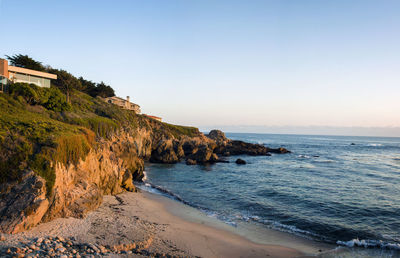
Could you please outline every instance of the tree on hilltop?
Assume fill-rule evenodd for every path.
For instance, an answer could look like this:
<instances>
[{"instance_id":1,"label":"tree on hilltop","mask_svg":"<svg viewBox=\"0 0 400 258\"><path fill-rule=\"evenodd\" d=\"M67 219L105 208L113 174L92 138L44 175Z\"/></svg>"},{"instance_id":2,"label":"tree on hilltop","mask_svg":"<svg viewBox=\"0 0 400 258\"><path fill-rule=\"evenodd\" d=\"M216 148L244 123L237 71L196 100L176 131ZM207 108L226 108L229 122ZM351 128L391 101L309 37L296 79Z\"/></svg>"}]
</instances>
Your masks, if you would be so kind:
<instances>
[{"instance_id":1,"label":"tree on hilltop","mask_svg":"<svg viewBox=\"0 0 400 258\"><path fill-rule=\"evenodd\" d=\"M96 87L96 96L100 96L104 98L109 97L115 96L115 93L112 87L108 85L106 85L102 80L102 82L97 84Z\"/></svg>"},{"instance_id":2,"label":"tree on hilltop","mask_svg":"<svg viewBox=\"0 0 400 258\"><path fill-rule=\"evenodd\" d=\"M40 71L45 71L45 67L42 64L42 63L33 59L27 55L18 54L16 55L10 56L6 55L6 57L10 62L11 65L23 68L25 68Z\"/></svg>"}]
</instances>

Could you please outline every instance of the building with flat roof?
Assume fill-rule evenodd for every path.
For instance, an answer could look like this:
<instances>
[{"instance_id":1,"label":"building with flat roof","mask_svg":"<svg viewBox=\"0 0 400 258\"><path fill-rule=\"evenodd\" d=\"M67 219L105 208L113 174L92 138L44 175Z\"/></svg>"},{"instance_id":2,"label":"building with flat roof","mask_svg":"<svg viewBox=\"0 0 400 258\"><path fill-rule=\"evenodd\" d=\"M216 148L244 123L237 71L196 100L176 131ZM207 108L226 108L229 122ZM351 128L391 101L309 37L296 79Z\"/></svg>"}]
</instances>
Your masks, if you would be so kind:
<instances>
[{"instance_id":1,"label":"building with flat roof","mask_svg":"<svg viewBox=\"0 0 400 258\"><path fill-rule=\"evenodd\" d=\"M25 83L34 84L40 87L50 88L50 83L51 79L57 79L57 75L39 71L29 69L13 66L8 65L8 61L4 59L0 59L0 82L2 87L9 81L16 83L20 82Z\"/></svg>"},{"instance_id":2,"label":"building with flat roof","mask_svg":"<svg viewBox=\"0 0 400 258\"><path fill-rule=\"evenodd\" d=\"M105 98L105 101L109 103L115 104L124 109L131 110L138 114L142 113L141 112L140 106L134 103L130 102L130 98L131 97L127 96L127 99L125 99L115 96L111 97Z\"/></svg>"}]
</instances>

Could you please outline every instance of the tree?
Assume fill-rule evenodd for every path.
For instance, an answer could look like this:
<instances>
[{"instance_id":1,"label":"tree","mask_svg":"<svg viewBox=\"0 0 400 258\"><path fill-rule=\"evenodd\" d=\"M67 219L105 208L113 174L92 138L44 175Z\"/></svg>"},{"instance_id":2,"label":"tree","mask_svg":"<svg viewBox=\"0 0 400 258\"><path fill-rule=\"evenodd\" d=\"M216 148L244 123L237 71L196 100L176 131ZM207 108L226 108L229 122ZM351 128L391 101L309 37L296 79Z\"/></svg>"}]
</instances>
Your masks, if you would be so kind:
<instances>
[{"instance_id":1,"label":"tree","mask_svg":"<svg viewBox=\"0 0 400 258\"><path fill-rule=\"evenodd\" d=\"M96 87L96 96L100 96L104 98L109 97L115 96L115 93L112 87L108 85L107 85L103 82L99 83L98 83Z\"/></svg>"},{"instance_id":2,"label":"tree","mask_svg":"<svg viewBox=\"0 0 400 258\"><path fill-rule=\"evenodd\" d=\"M82 87L82 91L93 97L100 96L104 98L109 97L115 96L114 90L108 85L107 85L103 82L97 84L91 81L86 80L80 76L79 80L81 83Z\"/></svg>"},{"instance_id":3,"label":"tree","mask_svg":"<svg viewBox=\"0 0 400 258\"><path fill-rule=\"evenodd\" d=\"M45 71L45 67L42 64L42 63L33 59L27 55L17 54L19 55L15 55L11 56L6 55L7 59L9 60L11 65L23 68L31 69L39 71Z\"/></svg>"},{"instance_id":4,"label":"tree","mask_svg":"<svg viewBox=\"0 0 400 258\"><path fill-rule=\"evenodd\" d=\"M79 79L78 79L71 74L64 70L52 69L50 69L49 72L57 75L57 80L52 81L53 85L60 89L62 91L66 94L67 103L70 103L70 93L72 89L82 90L82 85Z\"/></svg>"},{"instance_id":5,"label":"tree","mask_svg":"<svg viewBox=\"0 0 400 258\"><path fill-rule=\"evenodd\" d=\"M79 77L79 82L80 80L83 89L82 91L91 96L94 97L96 96L97 89L96 88L96 83L93 82L85 79L83 77Z\"/></svg>"}]
</instances>

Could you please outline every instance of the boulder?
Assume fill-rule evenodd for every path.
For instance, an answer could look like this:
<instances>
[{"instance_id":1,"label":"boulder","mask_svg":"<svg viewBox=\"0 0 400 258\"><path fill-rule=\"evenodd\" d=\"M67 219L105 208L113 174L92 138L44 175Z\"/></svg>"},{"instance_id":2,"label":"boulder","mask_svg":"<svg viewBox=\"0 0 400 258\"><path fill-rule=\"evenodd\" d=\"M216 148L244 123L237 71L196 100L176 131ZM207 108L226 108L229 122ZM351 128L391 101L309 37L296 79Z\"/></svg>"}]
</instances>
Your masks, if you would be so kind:
<instances>
[{"instance_id":1,"label":"boulder","mask_svg":"<svg viewBox=\"0 0 400 258\"><path fill-rule=\"evenodd\" d=\"M239 158L234 162L239 165L244 165L248 163L244 160Z\"/></svg>"},{"instance_id":2,"label":"boulder","mask_svg":"<svg viewBox=\"0 0 400 258\"><path fill-rule=\"evenodd\" d=\"M215 141L218 145L223 144L229 141L229 140L222 131L218 130L211 130L207 136L209 138Z\"/></svg>"},{"instance_id":3,"label":"boulder","mask_svg":"<svg viewBox=\"0 0 400 258\"><path fill-rule=\"evenodd\" d=\"M268 148L268 152L280 154L291 153L290 151L282 147L274 149Z\"/></svg>"},{"instance_id":4,"label":"boulder","mask_svg":"<svg viewBox=\"0 0 400 258\"><path fill-rule=\"evenodd\" d=\"M220 145L215 149L215 153L220 154L224 156L235 155L250 155L254 156L259 155L267 155L269 149L263 145L257 144L248 143L241 141L233 140L235 141L230 141L225 145Z\"/></svg>"},{"instance_id":5,"label":"boulder","mask_svg":"<svg viewBox=\"0 0 400 258\"><path fill-rule=\"evenodd\" d=\"M180 160L179 159L174 150L173 141L170 139L166 140L161 140L156 147L151 153L150 162L157 163L173 164L178 162Z\"/></svg>"},{"instance_id":6,"label":"boulder","mask_svg":"<svg viewBox=\"0 0 400 258\"><path fill-rule=\"evenodd\" d=\"M198 163L196 161L191 159L187 159L186 161L186 165L195 165Z\"/></svg>"},{"instance_id":7,"label":"boulder","mask_svg":"<svg viewBox=\"0 0 400 258\"><path fill-rule=\"evenodd\" d=\"M198 145L193 141L185 141L182 145L182 150L184 151L184 155L187 156L191 155L197 152L198 150Z\"/></svg>"},{"instance_id":8,"label":"boulder","mask_svg":"<svg viewBox=\"0 0 400 258\"><path fill-rule=\"evenodd\" d=\"M44 179L37 175L32 171L26 171L20 182L15 182L12 184L0 185L0 232L9 233L14 233L21 232L34 226L41 221L49 206L49 202L46 198L46 183Z\"/></svg>"},{"instance_id":9,"label":"boulder","mask_svg":"<svg viewBox=\"0 0 400 258\"><path fill-rule=\"evenodd\" d=\"M121 184L123 188L127 190L127 191L134 192L136 189L133 183L133 178L132 173L128 170L126 170L123 177L122 182Z\"/></svg>"},{"instance_id":10,"label":"boulder","mask_svg":"<svg viewBox=\"0 0 400 258\"><path fill-rule=\"evenodd\" d=\"M210 160L212 156L213 153L211 149L210 149L205 145L201 146L200 146L197 152L189 156L188 158L193 160L197 162L197 164L204 164L210 162Z\"/></svg>"},{"instance_id":11,"label":"boulder","mask_svg":"<svg viewBox=\"0 0 400 258\"><path fill-rule=\"evenodd\" d=\"M209 161L211 163L215 163L219 161L219 158L217 154L213 153L212 153L210 158Z\"/></svg>"}]
</instances>

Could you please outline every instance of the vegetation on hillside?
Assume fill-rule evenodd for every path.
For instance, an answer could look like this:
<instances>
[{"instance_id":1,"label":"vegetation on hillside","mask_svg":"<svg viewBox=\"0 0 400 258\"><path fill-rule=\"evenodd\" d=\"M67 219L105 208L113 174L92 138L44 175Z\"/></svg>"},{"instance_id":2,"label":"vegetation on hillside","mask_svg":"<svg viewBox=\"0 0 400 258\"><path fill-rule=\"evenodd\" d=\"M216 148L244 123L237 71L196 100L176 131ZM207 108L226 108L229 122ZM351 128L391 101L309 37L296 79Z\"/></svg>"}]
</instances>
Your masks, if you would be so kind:
<instances>
[{"instance_id":1,"label":"vegetation on hillside","mask_svg":"<svg viewBox=\"0 0 400 258\"><path fill-rule=\"evenodd\" d=\"M78 79L67 72L62 70L57 70L66 76L59 76L59 82L55 82L50 88L43 88L23 83L15 83L8 86L8 92L0 93L0 148L0 183L19 180L25 171L31 169L37 173L45 179L48 192L50 194L55 181L54 163L59 162L66 165L78 163L80 159L84 159L89 152L96 144L96 138L109 138L123 127L125 129L146 128L153 131L156 138L163 137L163 135L172 135L179 138L184 135L194 136L199 134L198 128L178 126L160 122L121 108L113 104L108 103L102 99L104 91L108 86L102 83L96 84L82 78ZM23 60L31 61L24 56ZM70 96L68 102L66 93ZM68 93L64 90L69 87Z\"/></svg>"}]
</instances>

